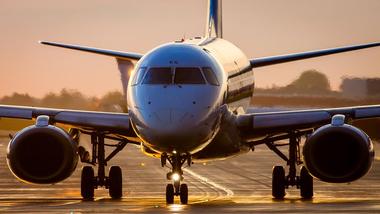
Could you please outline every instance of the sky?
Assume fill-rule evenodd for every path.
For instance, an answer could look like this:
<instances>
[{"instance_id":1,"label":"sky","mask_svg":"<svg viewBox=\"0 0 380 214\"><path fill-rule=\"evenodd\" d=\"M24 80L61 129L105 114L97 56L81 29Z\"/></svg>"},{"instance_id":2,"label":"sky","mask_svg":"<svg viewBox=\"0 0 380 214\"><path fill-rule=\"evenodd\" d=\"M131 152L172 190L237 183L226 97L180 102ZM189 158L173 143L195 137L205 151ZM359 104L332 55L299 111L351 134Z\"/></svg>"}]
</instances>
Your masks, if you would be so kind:
<instances>
[{"instance_id":1,"label":"sky","mask_svg":"<svg viewBox=\"0 0 380 214\"><path fill-rule=\"evenodd\" d=\"M122 89L115 59L114 58L41 45L36 41L47 40L117 50L144 53L161 44L184 38L204 35L207 0L69 0L65 1L51 0L34 0L26 1L0 0L0 96L8 95L14 92L25 93L39 97L49 92L58 92L63 88L77 89L88 96L101 96L110 91ZM269 56L371 42L380 42L380 0L223 0L223 22L224 37L242 49L249 58ZM330 79L333 89L338 89L343 76L360 77L380 77L380 47L371 49L255 69L256 86L261 87L282 86L288 84L299 76L301 72L310 69L315 69L326 74Z\"/></svg>"}]
</instances>

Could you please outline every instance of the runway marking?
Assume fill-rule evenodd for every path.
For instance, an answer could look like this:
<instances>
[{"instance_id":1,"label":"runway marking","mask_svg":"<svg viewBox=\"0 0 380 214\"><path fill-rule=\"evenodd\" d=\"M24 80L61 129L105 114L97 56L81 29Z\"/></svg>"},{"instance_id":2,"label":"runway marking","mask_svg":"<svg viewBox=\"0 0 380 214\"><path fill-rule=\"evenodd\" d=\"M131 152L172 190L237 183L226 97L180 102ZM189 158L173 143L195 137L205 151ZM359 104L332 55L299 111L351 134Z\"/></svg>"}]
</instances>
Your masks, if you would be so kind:
<instances>
[{"instance_id":1,"label":"runway marking","mask_svg":"<svg viewBox=\"0 0 380 214\"><path fill-rule=\"evenodd\" d=\"M231 197L234 195L234 192L226 187L223 186L218 184L203 176L189 169L184 169L184 171L202 182L212 186L217 189L221 190L226 193L226 197L230 198ZM208 198L207 200L196 202L197 203L209 202Z\"/></svg>"}]
</instances>

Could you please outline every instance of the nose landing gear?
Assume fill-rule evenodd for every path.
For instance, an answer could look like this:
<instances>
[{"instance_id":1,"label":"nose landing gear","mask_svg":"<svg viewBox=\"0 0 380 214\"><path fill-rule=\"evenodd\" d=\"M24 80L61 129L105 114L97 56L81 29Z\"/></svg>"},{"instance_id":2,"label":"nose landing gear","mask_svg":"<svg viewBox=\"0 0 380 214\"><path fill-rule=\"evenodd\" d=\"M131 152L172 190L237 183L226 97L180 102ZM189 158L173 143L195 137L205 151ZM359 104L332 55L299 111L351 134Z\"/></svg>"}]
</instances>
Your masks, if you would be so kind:
<instances>
[{"instance_id":1,"label":"nose landing gear","mask_svg":"<svg viewBox=\"0 0 380 214\"><path fill-rule=\"evenodd\" d=\"M186 184L180 183L184 180L183 175L182 166L186 161L189 167L191 164L191 157L189 154L183 155L176 154L172 156L168 156L167 154L162 154L161 157L161 163L162 167L166 166L166 162L169 162L171 166L171 172L167 173L167 179L173 182L173 184L167 184L166 189L166 203L169 204L173 204L174 202L174 196L179 196L181 204L187 204L188 202L188 188Z\"/></svg>"}]
</instances>

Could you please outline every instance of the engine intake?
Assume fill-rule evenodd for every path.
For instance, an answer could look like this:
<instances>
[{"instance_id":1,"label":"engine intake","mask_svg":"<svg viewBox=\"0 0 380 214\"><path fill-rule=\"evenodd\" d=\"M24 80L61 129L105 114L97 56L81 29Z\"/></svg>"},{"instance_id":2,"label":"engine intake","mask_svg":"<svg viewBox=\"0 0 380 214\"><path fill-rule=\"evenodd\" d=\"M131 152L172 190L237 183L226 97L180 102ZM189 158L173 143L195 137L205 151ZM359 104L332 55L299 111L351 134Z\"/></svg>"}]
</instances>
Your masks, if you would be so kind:
<instances>
[{"instance_id":1,"label":"engine intake","mask_svg":"<svg viewBox=\"0 0 380 214\"><path fill-rule=\"evenodd\" d=\"M303 148L304 164L313 176L325 182L340 183L351 182L360 178L368 172L372 164L374 156L373 144L368 136L361 130L353 126L345 124L340 124L333 120L331 125L326 125L318 129L307 139Z\"/></svg>"},{"instance_id":2,"label":"engine intake","mask_svg":"<svg viewBox=\"0 0 380 214\"><path fill-rule=\"evenodd\" d=\"M37 124L25 128L16 134L10 142L8 146L7 161L9 168L16 177L25 182L40 184L48 184L60 182L70 176L75 169L78 161L77 148L77 144L72 139L68 133L57 127L46 124Z\"/></svg>"}]
</instances>

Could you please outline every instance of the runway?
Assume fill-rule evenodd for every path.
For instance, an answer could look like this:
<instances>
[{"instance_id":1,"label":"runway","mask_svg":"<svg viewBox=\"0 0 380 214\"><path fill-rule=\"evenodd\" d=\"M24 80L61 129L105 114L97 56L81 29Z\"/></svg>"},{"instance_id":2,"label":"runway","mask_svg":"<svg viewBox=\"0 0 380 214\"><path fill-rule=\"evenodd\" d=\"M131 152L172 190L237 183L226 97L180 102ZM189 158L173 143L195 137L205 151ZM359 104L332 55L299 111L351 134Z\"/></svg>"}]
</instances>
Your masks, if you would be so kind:
<instances>
[{"instance_id":1,"label":"runway","mask_svg":"<svg viewBox=\"0 0 380 214\"><path fill-rule=\"evenodd\" d=\"M3 135L0 139L0 213L38 212L49 213L108 213L112 212L127 213L241 213L305 213L309 212L316 213L380 213L380 161L376 160L370 173L360 180L349 184L327 184L315 180L315 197L311 200L301 200L298 190L291 188L288 192L285 200L279 201L273 200L271 194L271 174L272 166L277 164L284 165L282 161L264 146L258 147L251 153L223 161L201 164L196 164L184 171L185 181L189 187L189 205L180 205L177 198L176 204L167 206L164 199L167 169L161 168L159 160L144 156L136 146L129 145L108 165L119 165L123 168L124 195L123 199L117 201L109 199L107 190L95 190L96 197L94 201L82 201L80 197L80 170L83 165L79 164L72 177L57 185L38 186L21 183L13 177L6 164L5 158L8 139Z\"/></svg>"}]
</instances>

